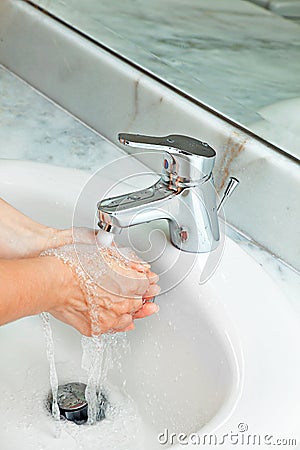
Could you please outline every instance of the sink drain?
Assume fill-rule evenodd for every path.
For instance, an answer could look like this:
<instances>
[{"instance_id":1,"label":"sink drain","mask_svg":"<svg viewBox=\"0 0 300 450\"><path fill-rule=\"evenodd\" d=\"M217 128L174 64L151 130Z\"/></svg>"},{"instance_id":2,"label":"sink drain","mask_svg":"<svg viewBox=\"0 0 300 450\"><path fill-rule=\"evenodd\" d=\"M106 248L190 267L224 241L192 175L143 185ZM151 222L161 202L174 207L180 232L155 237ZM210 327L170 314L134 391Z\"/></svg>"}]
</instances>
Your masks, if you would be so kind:
<instances>
[{"instance_id":1,"label":"sink drain","mask_svg":"<svg viewBox=\"0 0 300 450\"><path fill-rule=\"evenodd\" d=\"M79 425L85 423L88 418L88 404L85 397L86 384L78 382L73 382L58 386L58 406L60 411L60 415L70 421L72 421ZM106 396L101 392L98 396L99 403L98 408L97 420L100 421L104 419L108 402ZM53 399L52 392L50 392L47 399L47 406L49 411L51 411Z\"/></svg>"}]
</instances>

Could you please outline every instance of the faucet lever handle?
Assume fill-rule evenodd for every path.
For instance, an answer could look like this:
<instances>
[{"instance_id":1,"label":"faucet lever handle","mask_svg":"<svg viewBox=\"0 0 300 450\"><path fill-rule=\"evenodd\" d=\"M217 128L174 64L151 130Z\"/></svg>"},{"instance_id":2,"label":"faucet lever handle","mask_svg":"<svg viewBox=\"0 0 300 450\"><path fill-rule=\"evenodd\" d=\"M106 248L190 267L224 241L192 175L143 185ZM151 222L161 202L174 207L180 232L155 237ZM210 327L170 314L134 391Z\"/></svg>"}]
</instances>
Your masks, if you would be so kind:
<instances>
[{"instance_id":1,"label":"faucet lever handle","mask_svg":"<svg viewBox=\"0 0 300 450\"><path fill-rule=\"evenodd\" d=\"M217 208L217 212L219 212L222 206L226 203L227 199L231 196L233 192L239 184L239 180L238 179L234 177L230 177L222 198Z\"/></svg>"},{"instance_id":2,"label":"faucet lever handle","mask_svg":"<svg viewBox=\"0 0 300 450\"><path fill-rule=\"evenodd\" d=\"M204 158L215 158L216 154L214 150L205 142L203 142L194 138L182 135L171 135L159 137L135 134L121 133L118 136L119 142L128 146L146 149L155 149L165 151L171 154L176 155L180 154L185 155L191 155Z\"/></svg>"},{"instance_id":3,"label":"faucet lever handle","mask_svg":"<svg viewBox=\"0 0 300 450\"><path fill-rule=\"evenodd\" d=\"M163 161L162 176L163 181L174 189L180 187L188 187L208 180L211 176L214 164L216 154L214 150L206 143L190 137L181 135L171 135L160 137L148 136L136 134L132 134L120 133L118 136L120 143L128 146L151 150L161 150L165 152Z\"/></svg>"}]
</instances>

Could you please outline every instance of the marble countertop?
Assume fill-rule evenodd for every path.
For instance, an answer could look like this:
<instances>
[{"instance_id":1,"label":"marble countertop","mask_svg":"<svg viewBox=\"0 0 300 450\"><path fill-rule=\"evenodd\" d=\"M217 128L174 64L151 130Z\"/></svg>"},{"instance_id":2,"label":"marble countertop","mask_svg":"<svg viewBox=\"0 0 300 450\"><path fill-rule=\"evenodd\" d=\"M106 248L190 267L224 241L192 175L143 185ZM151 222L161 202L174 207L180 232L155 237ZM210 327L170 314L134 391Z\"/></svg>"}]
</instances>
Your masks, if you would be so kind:
<instances>
[{"instance_id":1,"label":"marble countertop","mask_svg":"<svg viewBox=\"0 0 300 450\"><path fill-rule=\"evenodd\" d=\"M12 74L0 67L0 165L3 158L23 160L30 160L91 171L100 168L124 154L120 149L84 125L37 92L32 88ZM227 226L227 234L255 259L270 275L289 300L293 308L300 314L299 294L300 290L300 275L233 229Z\"/></svg>"},{"instance_id":2,"label":"marble countertop","mask_svg":"<svg viewBox=\"0 0 300 450\"><path fill-rule=\"evenodd\" d=\"M97 0L60 0L53 2L46 0L32 0L69 24L185 92L241 124L300 158L299 144L298 121L300 106L300 60L299 56L300 44L300 26L284 19L250 2L239 0L215 0L211 3L204 0L164 0L154 0L150 2L143 0L114 0L114 2L101 2Z\"/></svg>"},{"instance_id":3,"label":"marble countertop","mask_svg":"<svg viewBox=\"0 0 300 450\"><path fill-rule=\"evenodd\" d=\"M121 149L106 140L101 136L87 127L37 92L28 85L0 66L0 158L33 160L34 161L92 171L103 166L124 154Z\"/></svg>"}]
</instances>

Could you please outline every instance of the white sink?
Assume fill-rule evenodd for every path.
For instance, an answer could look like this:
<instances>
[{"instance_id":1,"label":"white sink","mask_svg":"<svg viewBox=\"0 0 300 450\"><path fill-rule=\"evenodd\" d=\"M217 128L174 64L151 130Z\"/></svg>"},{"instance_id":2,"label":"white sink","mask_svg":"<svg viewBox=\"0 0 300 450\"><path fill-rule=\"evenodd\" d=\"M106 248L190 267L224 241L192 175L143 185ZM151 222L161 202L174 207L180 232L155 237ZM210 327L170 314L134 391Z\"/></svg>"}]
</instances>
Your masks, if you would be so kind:
<instances>
[{"instance_id":1,"label":"white sink","mask_svg":"<svg viewBox=\"0 0 300 450\"><path fill-rule=\"evenodd\" d=\"M282 294L257 263L248 256L230 239L226 238L224 254L217 270L207 283L199 285L199 275L205 255L182 254L167 241L164 256L153 262L153 270L161 274L173 260L181 262L161 277L163 288L180 280L183 271L186 275L176 288L159 296L160 313L156 316L136 322L136 330L127 334L132 352L121 354L119 363L110 370L109 381L124 396L123 384L126 379L125 389L138 410L141 423L136 438L131 438L133 423L114 425L124 436L111 449L150 450L168 447L158 443L157 436L167 428L173 433L214 433L221 438L224 433L267 434L276 437L299 438L300 396L300 364L297 346L300 336L299 323ZM31 317L0 327L0 357L1 361L0 382L0 434L1 450L77 449L75 441L69 433L63 433L60 438L55 438L52 418L45 411L43 401L49 389L49 375L40 317ZM0 161L0 195L18 208L38 221L59 227L71 226L76 197L90 176L85 172L28 162ZM53 320L59 382L76 381L82 376L80 334L69 327ZM95 205L112 181L103 178L97 180L98 186L76 209L76 225L90 226L94 221ZM136 247L142 249L153 226L148 224L131 230L130 237ZM99 438L99 450L103 444L103 433L116 433L115 429L104 421L92 430ZM154 232L151 237L153 249L161 245L162 235ZM270 448L262 443L259 448ZM183 448L196 448L184 444ZM244 448L236 444L234 448Z\"/></svg>"}]
</instances>

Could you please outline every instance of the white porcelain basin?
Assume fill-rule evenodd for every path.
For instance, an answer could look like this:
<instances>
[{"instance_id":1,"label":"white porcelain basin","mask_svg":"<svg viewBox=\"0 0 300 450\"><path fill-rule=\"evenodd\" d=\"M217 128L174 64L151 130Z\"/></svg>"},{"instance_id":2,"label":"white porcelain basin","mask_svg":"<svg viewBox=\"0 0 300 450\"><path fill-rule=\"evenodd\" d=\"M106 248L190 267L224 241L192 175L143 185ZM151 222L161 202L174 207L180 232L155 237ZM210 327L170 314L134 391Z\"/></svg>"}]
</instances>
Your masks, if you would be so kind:
<instances>
[{"instance_id":1,"label":"white porcelain basin","mask_svg":"<svg viewBox=\"0 0 300 450\"><path fill-rule=\"evenodd\" d=\"M224 253L219 267L207 283L199 285L199 272L204 256L183 255L180 266L194 266L178 287L158 297L160 311L157 316L137 322L135 331L128 333L131 351L123 354L111 370L109 380L119 393L130 396L138 409L139 419L112 424L104 422L92 430L99 440L97 447L86 444L85 449L150 450L168 447L158 442L157 436L167 428L170 433L215 433L221 439L224 433L273 435L279 438L299 438L300 398L300 365L297 345L300 337L299 324L288 303L259 265L241 250L234 242L227 238ZM76 426L71 434L63 432L60 438L55 439L53 421L44 408L43 401L49 391L49 374L40 317L31 317L0 328L0 424L0 450L76 449ZM71 226L74 207L79 192L90 176L84 172L29 162L0 161L0 195L18 208L38 221L59 227ZM53 321L59 382L75 381L82 377L80 334L66 325ZM105 191L108 181L100 178L97 192L91 195L90 202L76 212L76 219L82 225L89 225L94 222L95 205ZM162 265L177 258L180 252L167 242L163 260L158 258L152 269L162 274ZM136 229L130 236L134 245L142 247L153 224L148 224ZM180 269L176 266L168 275L168 281L174 279L174 286L180 277ZM116 434L122 435L110 448L107 443L107 433ZM162 235L152 235L153 248L159 244ZM137 428L136 437L132 436L132 430ZM269 448L270 444L262 445L258 448ZM191 444L182 448L196 448ZM241 423L249 428L243 431ZM233 448L245 448L236 444Z\"/></svg>"}]
</instances>

